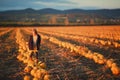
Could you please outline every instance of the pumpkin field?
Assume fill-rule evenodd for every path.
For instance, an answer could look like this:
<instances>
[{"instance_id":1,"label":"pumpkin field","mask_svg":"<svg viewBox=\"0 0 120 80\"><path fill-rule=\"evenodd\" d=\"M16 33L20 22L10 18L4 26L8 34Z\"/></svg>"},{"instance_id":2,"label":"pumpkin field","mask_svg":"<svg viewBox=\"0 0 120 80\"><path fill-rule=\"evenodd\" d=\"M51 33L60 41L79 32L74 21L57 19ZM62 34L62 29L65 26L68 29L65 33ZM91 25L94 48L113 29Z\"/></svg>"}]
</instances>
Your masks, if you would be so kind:
<instances>
[{"instance_id":1,"label":"pumpkin field","mask_svg":"<svg viewBox=\"0 0 120 80\"><path fill-rule=\"evenodd\" d=\"M5 27L7 28L1 27L0 30L0 80L120 80L120 26L70 26L62 27L64 26L58 27L53 26L55 27ZM29 50L28 45L29 38L32 33L32 29L36 28L41 37L41 44L39 52L39 59L37 63L36 58L33 60L30 59L31 50Z\"/></svg>"}]
</instances>

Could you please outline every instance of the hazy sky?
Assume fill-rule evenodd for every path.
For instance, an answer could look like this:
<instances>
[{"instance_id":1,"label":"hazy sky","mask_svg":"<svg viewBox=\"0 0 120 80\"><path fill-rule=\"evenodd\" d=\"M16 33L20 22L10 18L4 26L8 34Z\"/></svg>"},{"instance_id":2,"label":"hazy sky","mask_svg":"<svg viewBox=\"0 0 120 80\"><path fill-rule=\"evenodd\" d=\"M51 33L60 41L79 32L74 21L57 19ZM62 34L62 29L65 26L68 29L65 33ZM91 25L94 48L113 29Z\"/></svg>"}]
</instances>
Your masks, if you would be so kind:
<instances>
[{"instance_id":1,"label":"hazy sky","mask_svg":"<svg viewBox=\"0 0 120 80\"><path fill-rule=\"evenodd\" d=\"M0 11L5 10L11 10L22 9L29 8L38 9L47 8L62 9L60 10L69 9L77 8L84 9L104 9L102 8L106 9L109 9L120 8L120 0L0 0Z\"/></svg>"}]
</instances>

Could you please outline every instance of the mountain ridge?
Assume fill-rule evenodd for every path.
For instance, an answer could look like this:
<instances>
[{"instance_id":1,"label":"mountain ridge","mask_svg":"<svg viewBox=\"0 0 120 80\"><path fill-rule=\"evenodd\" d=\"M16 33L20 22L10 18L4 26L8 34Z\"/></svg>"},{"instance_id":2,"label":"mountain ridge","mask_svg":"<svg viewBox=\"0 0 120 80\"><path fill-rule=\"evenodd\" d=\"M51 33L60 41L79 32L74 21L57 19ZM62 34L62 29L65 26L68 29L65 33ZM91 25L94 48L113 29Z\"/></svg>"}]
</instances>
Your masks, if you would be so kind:
<instances>
[{"instance_id":1,"label":"mountain ridge","mask_svg":"<svg viewBox=\"0 0 120 80\"><path fill-rule=\"evenodd\" d=\"M91 10L93 9L89 10L81 9L77 8L71 9L61 10L57 9L49 8L38 9L38 10L30 8L25 8L27 9L16 10L12 10L0 11L0 13L8 13L8 12L12 13L13 11L13 13L18 12L29 12L27 13L31 12L42 13L50 14L51 13L55 14L53 13L57 14L61 13L65 14L63 13L70 13L68 12L72 13L76 13L85 12L89 12L102 11L119 11L120 13L120 8L114 9L97 9L93 10L95 9Z\"/></svg>"}]
</instances>

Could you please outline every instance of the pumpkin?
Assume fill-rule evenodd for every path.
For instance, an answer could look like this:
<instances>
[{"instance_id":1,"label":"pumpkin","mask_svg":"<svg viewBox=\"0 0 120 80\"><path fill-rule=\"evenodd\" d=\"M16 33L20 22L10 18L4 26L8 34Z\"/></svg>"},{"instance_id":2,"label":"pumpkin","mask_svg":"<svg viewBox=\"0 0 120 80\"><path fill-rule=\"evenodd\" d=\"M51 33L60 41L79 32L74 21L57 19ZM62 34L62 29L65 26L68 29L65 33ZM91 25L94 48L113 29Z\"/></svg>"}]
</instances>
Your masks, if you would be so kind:
<instances>
[{"instance_id":1,"label":"pumpkin","mask_svg":"<svg viewBox=\"0 0 120 80\"><path fill-rule=\"evenodd\" d=\"M30 76L26 75L25 77L24 75L24 80L31 80Z\"/></svg>"},{"instance_id":2,"label":"pumpkin","mask_svg":"<svg viewBox=\"0 0 120 80\"><path fill-rule=\"evenodd\" d=\"M48 74L44 76L44 80L50 80L50 74L49 76Z\"/></svg>"},{"instance_id":3,"label":"pumpkin","mask_svg":"<svg viewBox=\"0 0 120 80\"><path fill-rule=\"evenodd\" d=\"M116 75L120 74L120 70L116 64L117 63L113 63L111 69L112 73L115 75Z\"/></svg>"},{"instance_id":4,"label":"pumpkin","mask_svg":"<svg viewBox=\"0 0 120 80\"><path fill-rule=\"evenodd\" d=\"M26 59L22 62L24 63L28 63L29 59Z\"/></svg>"},{"instance_id":5,"label":"pumpkin","mask_svg":"<svg viewBox=\"0 0 120 80\"><path fill-rule=\"evenodd\" d=\"M98 64L104 64L104 60L103 59L99 59L98 62Z\"/></svg>"},{"instance_id":6,"label":"pumpkin","mask_svg":"<svg viewBox=\"0 0 120 80\"><path fill-rule=\"evenodd\" d=\"M114 43L114 44L116 48L120 46L119 45L118 43Z\"/></svg>"},{"instance_id":7,"label":"pumpkin","mask_svg":"<svg viewBox=\"0 0 120 80\"><path fill-rule=\"evenodd\" d=\"M74 46L74 50L77 54L79 51L79 47L77 45L75 48Z\"/></svg>"},{"instance_id":8,"label":"pumpkin","mask_svg":"<svg viewBox=\"0 0 120 80\"><path fill-rule=\"evenodd\" d=\"M107 59L107 65L108 67L112 67L113 61L113 59L109 59L108 61Z\"/></svg>"},{"instance_id":9,"label":"pumpkin","mask_svg":"<svg viewBox=\"0 0 120 80\"><path fill-rule=\"evenodd\" d=\"M93 57L94 56L90 53L88 53L84 56L87 58L92 59Z\"/></svg>"},{"instance_id":10,"label":"pumpkin","mask_svg":"<svg viewBox=\"0 0 120 80\"><path fill-rule=\"evenodd\" d=\"M29 73L32 69L32 67L30 66L26 66L24 70L24 72Z\"/></svg>"},{"instance_id":11,"label":"pumpkin","mask_svg":"<svg viewBox=\"0 0 120 80\"><path fill-rule=\"evenodd\" d=\"M34 67L34 61L30 59L28 61L28 66L30 66Z\"/></svg>"},{"instance_id":12,"label":"pumpkin","mask_svg":"<svg viewBox=\"0 0 120 80\"><path fill-rule=\"evenodd\" d=\"M106 45L106 42L102 40L100 40L100 42L102 45Z\"/></svg>"},{"instance_id":13,"label":"pumpkin","mask_svg":"<svg viewBox=\"0 0 120 80\"><path fill-rule=\"evenodd\" d=\"M24 61L25 60L28 58L24 56L22 59L23 63Z\"/></svg>"},{"instance_id":14,"label":"pumpkin","mask_svg":"<svg viewBox=\"0 0 120 80\"><path fill-rule=\"evenodd\" d=\"M37 68L33 68L30 73L31 73L32 76L35 76L36 72L38 69Z\"/></svg>"},{"instance_id":15,"label":"pumpkin","mask_svg":"<svg viewBox=\"0 0 120 80\"><path fill-rule=\"evenodd\" d=\"M99 54L96 55L101 59L105 58L104 57L103 55Z\"/></svg>"},{"instance_id":16,"label":"pumpkin","mask_svg":"<svg viewBox=\"0 0 120 80\"><path fill-rule=\"evenodd\" d=\"M38 69L40 70L37 70L36 74L37 72L36 77L37 78L43 79L44 75L46 75L47 73L47 71L43 69Z\"/></svg>"},{"instance_id":17,"label":"pumpkin","mask_svg":"<svg viewBox=\"0 0 120 80\"><path fill-rule=\"evenodd\" d=\"M23 46L23 50L26 50L26 48L27 47Z\"/></svg>"},{"instance_id":18,"label":"pumpkin","mask_svg":"<svg viewBox=\"0 0 120 80\"><path fill-rule=\"evenodd\" d=\"M98 59L99 60L97 56L95 55L94 54L93 59L95 62L96 63L98 63Z\"/></svg>"},{"instance_id":19,"label":"pumpkin","mask_svg":"<svg viewBox=\"0 0 120 80\"><path fill-rule=\"evenodd\" d=\"M83 51L79 52L80 55L85 56L86 54L86 52L82 50Z\"/></svg>"},{"instance_id":20,"label":"pumpkin","mask_svg":"<svg viewBox=\"0 0 120 80\"><path fill-rule=\"evenodd\" d=\"M21 54L20 53L17 57L18 60L21 61L22 61L24 56Z\"/></svg>"},{"instance_id":21,"label":"pumpkin","mask_svg":"<svg viewBox=\"0 0 120 80\"><path fill-rule=\"evenodd\" d=\"M40 62L38 66L42 68L43 69L47 68L46 67L46 64L42 62L41 64Z\"/></svg>"},{"instance_id":22,"label":"pumpkin","mask_svg":"<svg viewBox=\"0 0 120 80\"><path fill-rule=\"evenodd\" d=\"M106 43L109 45L113 44L109 41Z\"/></svg>"},{"instance_id":23,"label":"pumpkin","mask_svg":"<svg viewBox=\"0 0 120 80\"><path fill-rule=\"evenodd\" d=\"M35 75L33 75L37 78L43 79L42 78L43 76L41 70L37 70Z\"/></svg>"},{"instance_id":24,"label":"pumpkin","mask_svg":"<svg viewBox=\"0 0 120 80\"><path fill-rule=\"evenodd\" d=\"M39 78L35 78L34 76L33 80L39 80Z\"/></svg>"}]
</instances>

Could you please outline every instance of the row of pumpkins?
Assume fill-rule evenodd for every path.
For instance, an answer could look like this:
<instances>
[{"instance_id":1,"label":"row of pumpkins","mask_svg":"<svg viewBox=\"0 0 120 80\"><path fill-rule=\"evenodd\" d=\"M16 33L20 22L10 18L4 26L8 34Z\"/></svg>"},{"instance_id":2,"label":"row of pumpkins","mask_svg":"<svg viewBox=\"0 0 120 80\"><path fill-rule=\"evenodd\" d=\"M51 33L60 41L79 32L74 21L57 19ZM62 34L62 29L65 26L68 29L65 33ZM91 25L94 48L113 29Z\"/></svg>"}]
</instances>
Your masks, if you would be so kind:
<instances>
[{"instance_id":1,"label":"row of pumpkins","mask_svg":"<svg viewBox=\"0 0 120 80\"><path fill-rule=\"evenodd\" d=\"M47 70L46 69L46 64L43 62L39 61L38 62L36 58L33 58L31 61L30 56L31 52L28 48L27 44L23 38L23 36L21 34L19 28L16 33L16 42L19 46L19 53L17 57L18 60L21 61L26 64L26 68L25 66L24 71L26 74L24 77L24 80L50 80L50 76Z\"/></svg>"},{"instance_id":2,"label":"row of pumpkins","mask_svg":"<svg viewBox=\"0 0 120 80\"><path fill-rule=\"evenodd\" d=\"M61 47L63 47L69 49L73 52L79 53L81 55L89 59L94 60L94 62L100 64L105 64L109 69L110 67L110 69L114 75L120 75L120 69L116 63L115 63L113 59L106 59L102 54L95 52L93 52L86 47L80 46L74 45L76 44L70 44L72 43L62 41L54 37L49 37L45 35L41 34L42 38L47 39L51 42L60 46Z\"/></svg>"},{"instance_id":3,"label":"row of pumpkins","mask_svg":"<svg viewBox=\"0 0 120 80\"><path fill-rule=\"evenodd\" d=\"M112 42L108 40L109 41L99 40L95 38L92 38L80 36L76 35L77 36L73 35L70 35L62 33L53 32L41 31L39 32L41 32L49 34L52 34L58 36L59 34L59 36L68 38L75 39L83 41L90 42L98 44L111 46L111 45L117 48L119 48L120 46L120 44L116 42L112 41L114 42Z\"/></svg>"}]
</instances>

